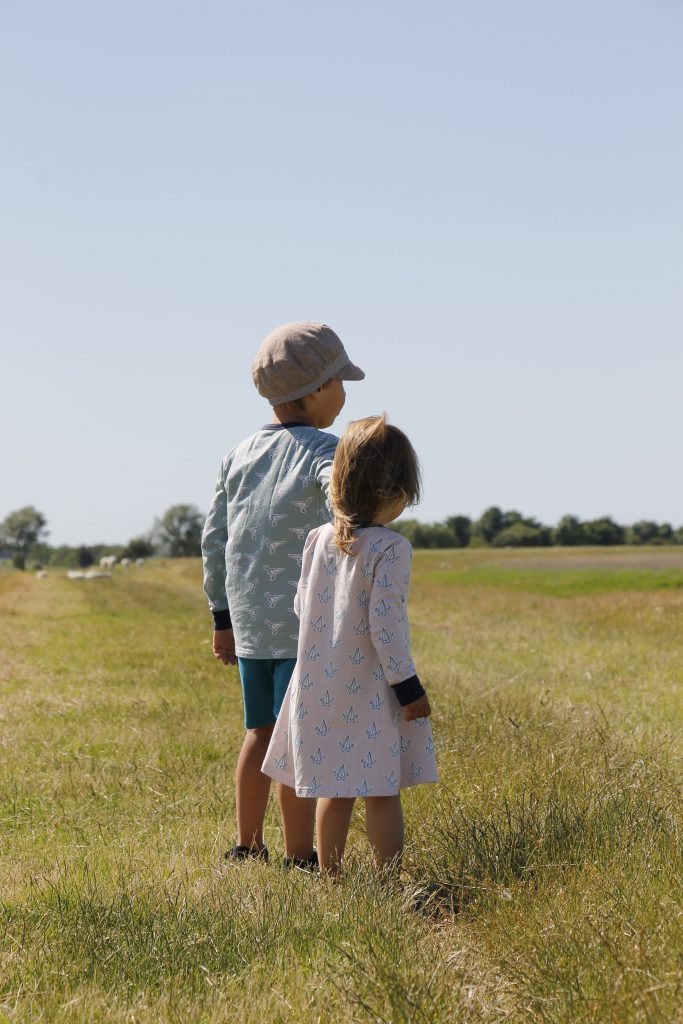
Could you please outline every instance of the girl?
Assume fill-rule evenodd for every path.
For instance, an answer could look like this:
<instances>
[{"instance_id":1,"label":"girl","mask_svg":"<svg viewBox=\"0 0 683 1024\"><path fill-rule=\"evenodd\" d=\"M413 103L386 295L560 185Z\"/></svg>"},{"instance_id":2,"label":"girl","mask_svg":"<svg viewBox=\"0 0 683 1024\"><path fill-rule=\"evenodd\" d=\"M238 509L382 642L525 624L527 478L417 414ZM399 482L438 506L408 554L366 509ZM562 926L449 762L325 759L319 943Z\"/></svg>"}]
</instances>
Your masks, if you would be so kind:
<instances>
[{"instance_id":1,"label":"girl","mask_svg":"<svg viewBox=\"0 0 683 1024\"><path fill-rule=\"evenodd\" d=\"M365 798L367 833L379 868L400 864L403 846L403 822L400 788L437 780L434 745L429 722L430 704L416 674L410 651L406 603L410 572L411 547L408 541L385 526L419 499L420 481L417 457L406 436L380 416L352 422L339 442L333 463L330 490L336 520L308 533L294 608L300 620L297 662L261 771L294 789L299 797L318 798L316 818L320 869L336 875L340 868L355 798Z\"/></svg>"}]
</instances>

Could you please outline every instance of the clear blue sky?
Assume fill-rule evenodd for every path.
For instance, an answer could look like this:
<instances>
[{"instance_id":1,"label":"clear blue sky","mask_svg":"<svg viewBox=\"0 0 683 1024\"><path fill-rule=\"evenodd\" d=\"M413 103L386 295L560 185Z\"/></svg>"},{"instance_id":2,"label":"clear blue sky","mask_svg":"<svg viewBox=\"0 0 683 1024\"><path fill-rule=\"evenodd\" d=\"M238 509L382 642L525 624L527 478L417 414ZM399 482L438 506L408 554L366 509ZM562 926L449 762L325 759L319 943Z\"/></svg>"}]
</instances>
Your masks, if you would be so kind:
<instances>
[{"instance_id":1,"label":"clear blue sky","mask_svg":"<svg viewBox=\"0 0 683 1024\"><path fill-rule=\"evenodd\" d=\"M679 0L424 2L174 2L121 0L115 4L0 0L0 274L0 430L0 519L17 507L33 503L48 517L52 543L123 541L146 530L169 505L188 501L206 509L223 452L270 417L251 384L250 361L263 336L278 323L295 319L324 320L336 329L368 379L348 386L349 400L337 424L384 409L411 436L424 464L425 496L417 518L433 522L457 511L475 516L494 502L555 523L562 513L683 521L681 470L683 351L683 7Z\"/></svg>"}]
</instances>

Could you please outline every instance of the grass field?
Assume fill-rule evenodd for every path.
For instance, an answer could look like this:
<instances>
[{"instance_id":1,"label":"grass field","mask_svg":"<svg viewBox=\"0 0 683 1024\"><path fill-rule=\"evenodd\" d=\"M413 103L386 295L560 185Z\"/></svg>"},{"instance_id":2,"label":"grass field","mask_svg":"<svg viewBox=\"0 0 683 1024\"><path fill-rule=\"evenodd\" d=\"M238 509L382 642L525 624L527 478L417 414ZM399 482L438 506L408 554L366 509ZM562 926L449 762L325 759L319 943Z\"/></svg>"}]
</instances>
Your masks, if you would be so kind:
<instances>
[{"instance_id":1,"label":"grass field","mask_svg":"<svg viewBox=\"0 0 683 1024\"><path fill-rule=\"evenodd\" d=\"M374 879L362 831L362 808L353 822L347 878L339 885L281 870L279 821L271 809L267 833L273 864L225 868L221 856L233 840L232 772L242 733L238 678L213 660L198 561L152 562L140 569L116 570L112 580L70 581L57 569L45 581L7 569L0 571L1 731L0 1020L62 1022L348 1022L683 1022L683 811L681 807L683 696L683 554L679 547L630 550L442 551L416 553L411 611L415 658L432 700L441 784L406 793L407 848L403 883L383 886Z\"/></svg>"}]
</instances>

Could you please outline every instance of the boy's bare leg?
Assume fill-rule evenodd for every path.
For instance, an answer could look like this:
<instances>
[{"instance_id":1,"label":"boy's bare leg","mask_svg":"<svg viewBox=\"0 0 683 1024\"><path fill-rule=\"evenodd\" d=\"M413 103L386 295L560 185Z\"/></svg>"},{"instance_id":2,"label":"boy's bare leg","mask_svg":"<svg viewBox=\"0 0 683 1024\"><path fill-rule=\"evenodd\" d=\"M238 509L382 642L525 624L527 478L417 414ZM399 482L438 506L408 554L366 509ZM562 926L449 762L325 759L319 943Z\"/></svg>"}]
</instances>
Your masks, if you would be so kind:
<instances>
[{"instance_id":1,"label":"boy's bare leg","mask_svg":"<svg viewBox=\"0 0 683 1024\"><path fill-rule=\"evenodd\" d=\"M400 868L403 849L404 830L403 825L403 815L400 795L383 797L369 797L365 798L366 818L366 829L377 867L382 871L393 867Z\"/></svg>"},{"instance_id":2,"label":"boy's bare leg","mask_svg":"<svg viewBox=\"0 0 683 1024\"><path fill-rule=\"evenodd\" d=\"M284 784L278 784L278 795L283 827L285 846L285 853L287 857L305 860L311 859L313 853L313 838L316 803L315 798L297 797L294 789Z\"/></svg>"},{"instance_id":3,"label":"boy's bare leg","mask_svg":"<svg viewBox=\"0 0 683 1024\"><path fill-rule=\"evenodd\" d=\"M317 805L316 821L319 865L322 871L334 876L339 873L347 839L355 798L320 798Z\"/></svg>"},{"instance_id":4,"label":"boy's bare leg","mask_svg":"<svg viewBox=\"0 0 683 1024\"><path fill-rule=\"evenodd\" d=\"M236 800L238 843L243 846L260 848L264 846L263 835L263 826L270 789L271 779L260 771L262 766L273 730L273 725L247 730L236 767Z\"/></svg>"}]
</instances>

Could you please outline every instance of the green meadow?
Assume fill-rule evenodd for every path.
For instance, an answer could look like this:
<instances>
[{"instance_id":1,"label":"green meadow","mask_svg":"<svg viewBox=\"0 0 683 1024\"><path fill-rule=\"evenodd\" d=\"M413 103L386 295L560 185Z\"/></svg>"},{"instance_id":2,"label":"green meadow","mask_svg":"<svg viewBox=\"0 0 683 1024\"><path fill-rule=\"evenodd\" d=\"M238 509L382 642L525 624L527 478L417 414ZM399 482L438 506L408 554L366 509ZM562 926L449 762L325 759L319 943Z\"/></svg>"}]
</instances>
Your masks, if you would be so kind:
<instances>
[{"instance_id":1,"label":"green meadow","mask_svg":"<svg viewBox=\"0 0 683 1024\"><path fill-rule=\"evenodd\" d=\"M430 696L441 782L405 793L407 840L403 876L388 883L377 881L370 864L359 801L352 827L346 877L339 883L281 869L282 840L274 806L266 828L272 863L226 866L222 854L233 843L233 769L243 733L238 675L213 660L199 560L152 561L141 568L116 568L111 580L73 581L54 568L44 580L6 568L0 569L0 1021L255 1024L259 1022L517 1022L521 1024L683 1022L683 553L680 548L416 551L410 607L415 659Z\"/></svg>"}]
</instances>

